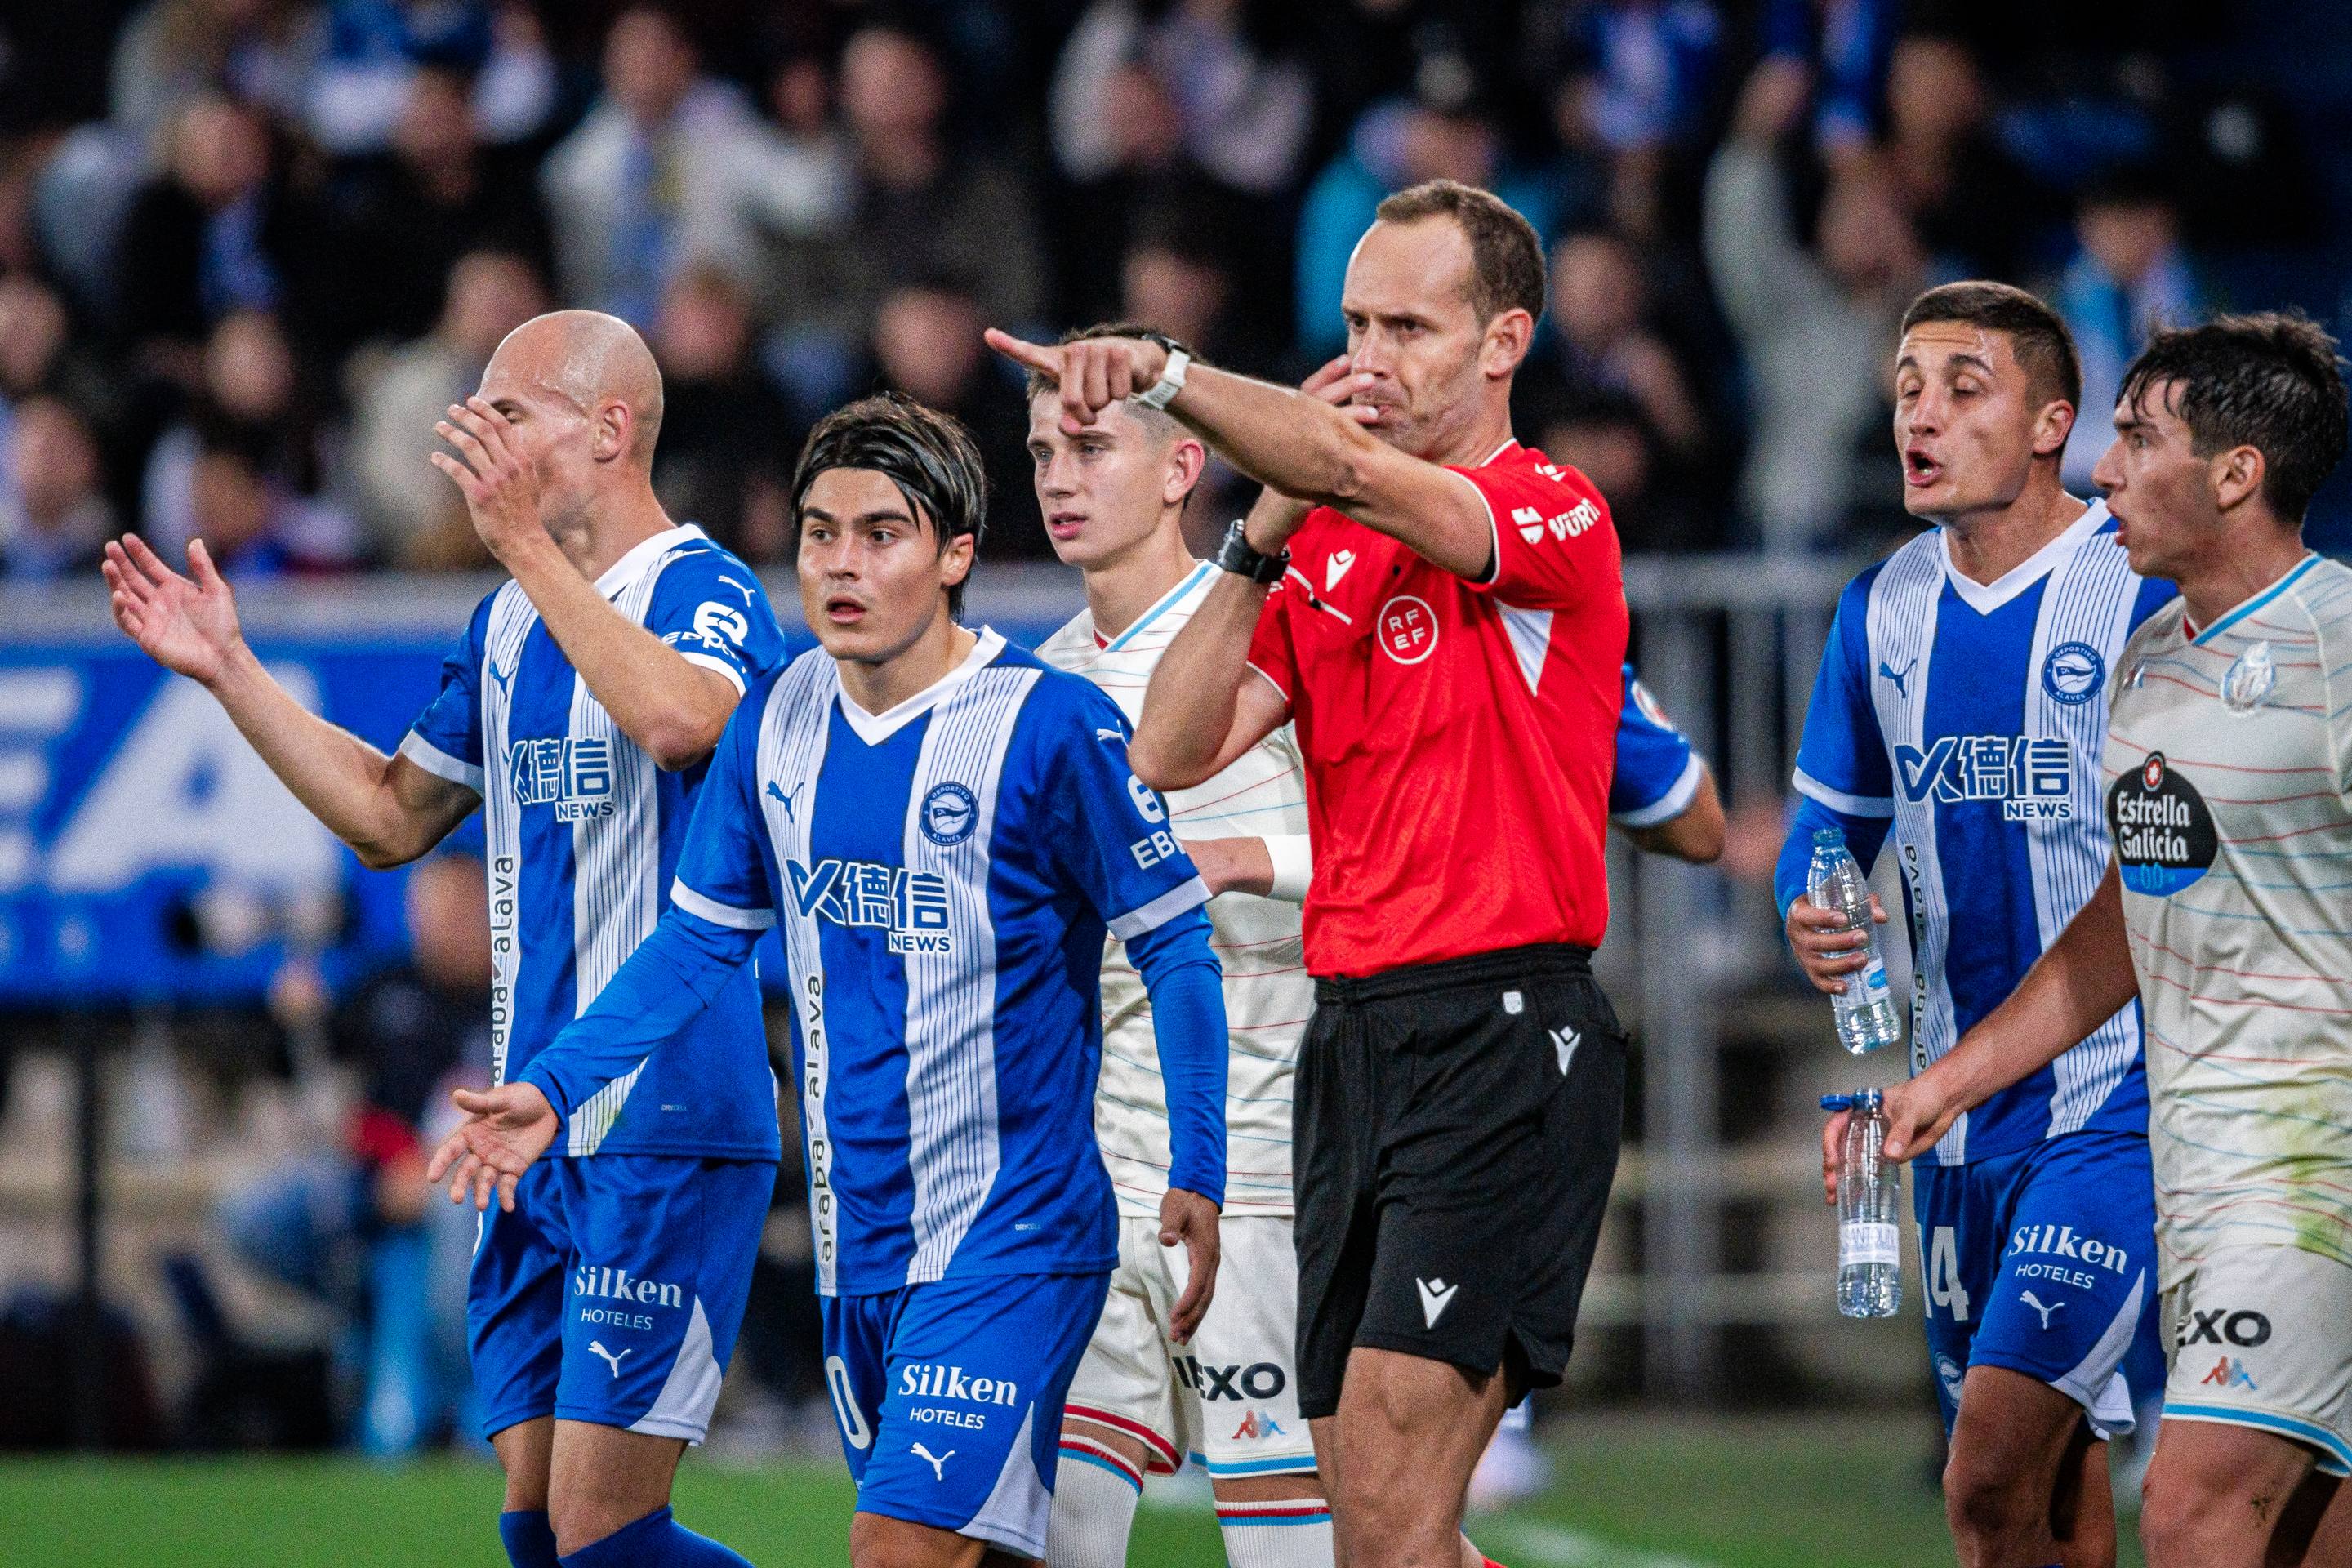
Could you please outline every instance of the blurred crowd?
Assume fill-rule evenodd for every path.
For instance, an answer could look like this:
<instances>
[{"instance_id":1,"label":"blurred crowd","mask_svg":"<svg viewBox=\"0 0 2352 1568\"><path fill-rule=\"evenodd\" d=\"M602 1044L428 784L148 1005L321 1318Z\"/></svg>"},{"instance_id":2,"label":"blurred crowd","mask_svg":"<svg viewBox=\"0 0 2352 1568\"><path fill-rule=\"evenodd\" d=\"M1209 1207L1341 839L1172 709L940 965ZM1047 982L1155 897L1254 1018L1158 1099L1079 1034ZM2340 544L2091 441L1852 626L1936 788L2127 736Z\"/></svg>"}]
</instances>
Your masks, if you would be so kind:
<instances>
[{"instance_id":1,"label":"blurred crowd","mask_svg":"<svg viewBox=\"0 0 2352 1568\"><path fill-rule=\"evenodd\" d=\"M1440 174L1494 187L1532 219L1549 245L1553 303L1521 390L1520 434L1596 478L1633 551L1853 548L1897 525L1883 363L1902 304L1929 282L1986 273L2044 288L2075 326L2091 385L2072 470L2085 480L2116 376L2150 324L2222 303L2235 277L2333 313L2337 226L2308 170L2337 151L2309 129L2317 111L2257 89L2237 8L2100 0L84 0L0 13L0 576L82 573L110 531L138 528L169 557L200 535L233 575L484 565L454 488L425 465L433 422L519 321L558 303L613 310L646 331L669 380L657 480L667 506L752 558L773 561L788 541L783 489L802 431L842 398L888 385L958 413L976 430L999 497L992 556L1047 555L1029 505L1019 384L979 343L986 323L1040 332L1116 315L1171 331L1222 363L1294 378L1344 345L1339 292L1349 250L1386 192Z\"/></svg>"}]
</instances>

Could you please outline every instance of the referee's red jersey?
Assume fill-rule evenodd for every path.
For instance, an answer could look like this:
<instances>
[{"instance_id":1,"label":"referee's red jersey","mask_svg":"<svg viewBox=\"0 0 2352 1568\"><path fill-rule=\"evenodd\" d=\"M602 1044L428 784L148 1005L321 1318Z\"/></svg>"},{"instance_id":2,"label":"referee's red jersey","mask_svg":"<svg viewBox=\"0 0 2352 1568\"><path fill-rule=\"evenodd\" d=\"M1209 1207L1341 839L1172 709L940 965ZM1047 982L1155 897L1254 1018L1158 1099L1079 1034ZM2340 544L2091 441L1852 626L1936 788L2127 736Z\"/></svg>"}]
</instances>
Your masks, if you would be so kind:
<instances>
[{"instance_id":1,"label":"referee's red jersey","mask_svg":"<svg viewBox=\"0 0 2352 1568\"><path fill-rule=\"evenodd\" d=\"M1305 957L1313 974L1353 976L1529 943L1599 944L1608 921L1603 844L1628 627L1619 543L1606 504L1583 476L1510 441L1477 468L1454 468L1480 494L1495 527L1496 569L1490 583L1472 584L1329 508L1316 509L1291 542L1292 570L1265 602L1249 662L1289 698L1303 758L1316 868L1305 910Z\"/></svg>"}]
</instances>

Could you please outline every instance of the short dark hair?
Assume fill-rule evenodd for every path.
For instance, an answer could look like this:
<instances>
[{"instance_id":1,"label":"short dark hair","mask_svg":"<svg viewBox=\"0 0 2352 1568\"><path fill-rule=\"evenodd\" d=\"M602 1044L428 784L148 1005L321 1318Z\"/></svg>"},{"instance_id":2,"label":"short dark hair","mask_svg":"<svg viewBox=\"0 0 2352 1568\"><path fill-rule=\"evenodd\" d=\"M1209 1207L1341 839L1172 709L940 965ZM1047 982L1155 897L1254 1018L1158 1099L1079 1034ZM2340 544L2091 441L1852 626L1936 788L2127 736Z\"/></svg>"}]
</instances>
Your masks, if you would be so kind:
<instances>
[{"instance_id":1,"label":"short dark hair","mask_svg":"<svg viewBox=\"0 0 2352 1568\"><path fill-rule=\"evenodd\" d=\"M854 401L826 416L811 430L798 459L791 491L795 543L806 494L819 474L839 468L868 469L885 474L935 530L940 552L955 538L970 535L977 551L984 528L987 489L984 467L971 434L959 419L895 392ZM961 616L966 583L948 588L950 615Z\"/></svg>"},{"instance_id":2,"label":"short dark hair","mask_svg":"<svg viewBox=\"0 0 2352 1568\"><path fill-rule=\"evenodd\" d=\"M1904 334L1925 323L1958 322L2007 334L2019 363L2045 401L2064 401L2080 414L2082 382L2079 356L2069 327L2054 310L2032 293L2006 283L1986 280L1967 280L1940 285L1919 295L1907 309L1900 327Z\"/></svg>"},{"instance_id":3,"label":"short dark hair","mask_svg":"<svg viewBox=\"0 0 2352 1568\"><path fill-rule=\"evenodd\" d=\"M1134 321L1099 322L1065 331L1056 342L1063 345L1083 341L1113 338L1140 339L1154 342L1171 352L1183 352L1196 360L1200 357L1184 342L1171 335ZM1025 378L1024 399L1033 402L1040 394L1055 386L1053 379L1033 368ZM1173 416L1159 411L1139 408L1131 411L1148 416L1154 415L1173 423Z\"/></svg>"},{"instance_id":4,"label":"short dark hair","mask_svg":"<svg viewBox=\"0 0 2352 1568\"><path fill-rule=\"evenodd\" d=\"M1524 309L1532 319L1541 317L1546 304L1546 270L1542 245L1529 220L1489 191L1443 179L1419 184L1388 196L1376 208L1376 218L1382 222L1409 223L1433 216L1448 216L1459 226L1470 246L1473 265L1468 300L1482 325L1510 308Z\"/></svg>"},{"instance_id":5,"label":"short dark hair","mask_svg":"<svg viewBox=\"0 0 2352 1568\"><path fill-rule=\"evenodd\" d=\"M2264 458L2263 497L2281 521L2299 525L2312 498L2345 455L2347 438L2347 389L2335 338L2299 311L2220 316L2201 325L2157 332L2125 373L2119 401L2131 407L2166 383L2177 384L2169 405L2189 430L2194 453L2204 458L2240 445L2252 446Z\"/></svg>"}]
</instances>

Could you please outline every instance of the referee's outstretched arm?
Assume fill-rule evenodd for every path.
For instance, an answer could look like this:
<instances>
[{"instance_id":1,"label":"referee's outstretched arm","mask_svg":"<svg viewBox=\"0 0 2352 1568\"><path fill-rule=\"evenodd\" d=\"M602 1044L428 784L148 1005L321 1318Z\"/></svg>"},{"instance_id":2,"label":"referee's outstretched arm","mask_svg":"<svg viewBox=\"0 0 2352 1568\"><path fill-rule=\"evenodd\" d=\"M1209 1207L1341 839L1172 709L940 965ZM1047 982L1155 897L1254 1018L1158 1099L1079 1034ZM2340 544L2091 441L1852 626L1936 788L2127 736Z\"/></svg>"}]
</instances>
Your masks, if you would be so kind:
<instances>
[{"instance_id":1,"label":"referee's outstretched arm","mask_svg":"<svg viewBox=\"0 0 2352 1568\"><path fill-rule=\"evenodd\" d=\"M1476 582L1490 576L1495 560L1494 522L1475 486L1459 473L1387 444L1365 426L1364 416L1378 405L1337 405L1324 397L1198 364L1190 364L1166 408L1240 471L1287 496L1340 510L1356 521L1395 538L1433 563ZM1154 391L1169 369L1171 353L1156 342L1120 338L1088 339L1060 345L1037 345L991 328L986 342L1009 358L1054 380L1060 390L1064 428L1075 434L1113 401ZM1515 308L1492 317L1479 352L1480 368L1507 386L1533 333L1532 317ZM1263 535L1254 523L1249 542L1262 552L1279 550L1289 535ZM1343 391L1369 390L1374 378L1342 374ZM1508 437L1507 391L1496 440ZM1486 455L1484 450L1464 453L1464 460L1475 463Z\"/></svg>"}]
</instances>

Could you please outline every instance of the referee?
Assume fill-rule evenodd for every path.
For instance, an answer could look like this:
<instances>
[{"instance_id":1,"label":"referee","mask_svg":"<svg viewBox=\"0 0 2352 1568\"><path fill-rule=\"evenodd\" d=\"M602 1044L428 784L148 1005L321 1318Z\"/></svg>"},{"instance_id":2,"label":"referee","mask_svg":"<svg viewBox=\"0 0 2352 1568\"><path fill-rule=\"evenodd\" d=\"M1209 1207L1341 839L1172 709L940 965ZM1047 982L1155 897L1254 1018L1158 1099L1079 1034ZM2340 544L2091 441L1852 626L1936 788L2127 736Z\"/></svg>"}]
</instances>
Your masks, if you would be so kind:
<instances>
[{"instance_id":1,"label":"referee","mask_svg":"<svg viewBox=\"0 0 2352 1568\"><path fill-rule=\"evenodd\" d=\"M1162 658L1129 754L1139 776L1160 789L1201 783L1288 719L1297 721L1317 864L1305 916L1306 956L1318 990L1296 1082L1300 1402L1330 1489L1340 1559L1354 1568L1459 1568L1465 1486L1503 1410L1525 1390L1559 1382L1619 1149L1626 1043L1588 964L1608 914L1602 846L1628 627L1618 544L1605 503L1584 479L1512 439L1508 394L1544 304L1543 257L1530 225L1488 192L1436 181L1390 196L1350 260L1343 295L1351 384L1344 404L1211 369L1157 342L1113 337L1042 348L992 331L992 346L1057 384L1066 432L1127 395L1171 413L1269 492L1223 539L1219 581Z\"/></svg>"}]
</instances>

